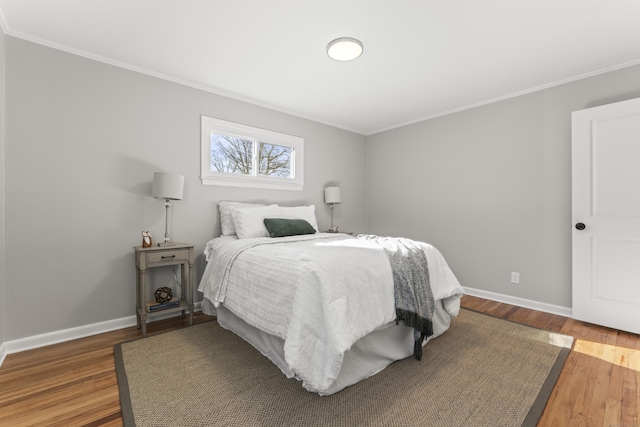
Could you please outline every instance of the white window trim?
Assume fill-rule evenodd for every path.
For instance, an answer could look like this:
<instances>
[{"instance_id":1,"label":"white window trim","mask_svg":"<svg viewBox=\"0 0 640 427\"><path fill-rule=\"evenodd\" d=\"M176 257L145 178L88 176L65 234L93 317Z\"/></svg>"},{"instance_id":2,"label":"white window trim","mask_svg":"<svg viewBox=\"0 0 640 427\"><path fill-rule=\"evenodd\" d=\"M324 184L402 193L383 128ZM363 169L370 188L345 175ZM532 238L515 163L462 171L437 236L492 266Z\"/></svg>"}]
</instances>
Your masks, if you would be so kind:
<instances>
[{"instance_id":1,"label":"white window trim","mask_svg":"<svg viewBox=\"0 0 640 427\"><path fill-rule=\"evenodd\" d=\"M201 180L204 185L213 185L272 189L301 191L303 187L303 151L304 139L299 137L253 127L209 117L202 115L201 120ZM264 176L232 174L228 173L211 171L211 157L210 136L212 132L244 137L257 140L261 142L290 147L294 149L292 164L293 178L287 178Z\"/></svg>"}]
</instances>

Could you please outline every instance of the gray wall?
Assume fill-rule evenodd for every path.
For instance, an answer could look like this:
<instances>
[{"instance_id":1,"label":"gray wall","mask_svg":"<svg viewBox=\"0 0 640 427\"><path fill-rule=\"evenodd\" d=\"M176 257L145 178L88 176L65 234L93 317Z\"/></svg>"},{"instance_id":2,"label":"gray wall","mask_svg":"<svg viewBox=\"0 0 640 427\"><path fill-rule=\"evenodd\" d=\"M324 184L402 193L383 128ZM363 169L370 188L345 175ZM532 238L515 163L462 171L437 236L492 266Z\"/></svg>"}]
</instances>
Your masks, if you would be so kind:
<instances>
[{"instance_id":1,"label":"gray wall","mask_svg":"<svg viewBox=\"0 0 640 427\"><path fill-rule=\"evenodd\" d=\"M164 232L164 202L149 196L154 171L176 172L185 175L184 200L172 203L171 234L174 240L194 243L200 255L207 241L220 233L216 203L221 200L267 201L288 204L315 203L320 227L329 226L329 208L323 202L323 187L328 184L340 184L344 201L336 210L336 222L348 230L361 231L365 226L365 167L366 145L364 136L73 55L8 36L6 40L6 251L5 324L6 341L133 315L135 302L133 246L141 245L140 231L148 228L157 241ZM200 184L200 114L299 136L305 139L305 186L303 191L262 190L207 186ZM172 271L158 272L156 285L164 286ZM199 280L205 265L201 254L195 272Z\"/></svg>"},{"instance_id":2,"label":"gray wall","mask_svg":"<svg viewBox=\"0 0 640 427\"><path fill-rule=\"evenodd\" d=\"M4 198L5 192L5 127L4 123L5 111L5 33L0 28L0 349L5 341L5 262L5 244L5 202ZM2 357L2 352L0 351L0 361Z\"/></svg>"},{"instance_id":3,"label":"gray wall","mask_svg":"<svg viewBox=\"0 0 640 427\"><path fill-rule=\"evenodd\" d=\"M565 307L571 307L571 112L582 109L640 96L640 66L634 66L381 133L367 137L367 173L368 223L370 232L385 235L400 235L427 241L439 248L464 286ZM520 272L520 285L509 284L511 271Z\"/></svg>"},{"instance_id":4,"label":"gray wall","mask_svg":"<svg viewBox=\"0 0 640 427\"><path fill-rule=\"evenodd\" d=\"M167 171L185 174L185 200L173 203L171 229L174 240L193 242L201 255L205 242L220 233L216 205L219 200L269 201L286 204L315 203L321 228L329 225L329 208L322 203L322 188L330 183L342 186L343 203L336 208L335 221L344 229L410 237L431 242L441 250L465 286L567 307L571 306L570 111L640 96L640 66L632 67L367 137L101 63L3 35L0 46L6 90L1 95L5 102L4 164L4 209L5 229L0 246L5 264L0 279L0 342L131 316L135 299L132 246L141 244L140 230L149 229L157 240L163 234L164 212L162 201L149 197L153 171ZM298 192L202 186L199 179L200 114L305 137L305 191ZM165 285L172 272L164 270L151 275L157 285ZM521 285L509 285L510 271L521 272ZM199 255L195 276L200 277L205 263Z\"/></svg>"}]
</instances>

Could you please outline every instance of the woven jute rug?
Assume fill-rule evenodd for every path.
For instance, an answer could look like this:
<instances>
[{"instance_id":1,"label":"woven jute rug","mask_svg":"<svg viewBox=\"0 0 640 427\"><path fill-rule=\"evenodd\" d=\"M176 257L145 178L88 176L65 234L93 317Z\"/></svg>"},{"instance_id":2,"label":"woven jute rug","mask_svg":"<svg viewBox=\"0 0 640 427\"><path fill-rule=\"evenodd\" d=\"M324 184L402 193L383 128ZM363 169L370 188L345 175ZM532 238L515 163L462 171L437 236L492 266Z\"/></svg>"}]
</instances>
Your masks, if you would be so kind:
<instances>
[{"instance_id":1,"label":"woven jute rug","mask_svg":"<svg viewBox=\"0 0 640 427\"><path fill-rule=\"evenodd\" d=\"M446 333L427 344L421 361L410 358L394 363L381 372L336 394L324 397L305 391L296 379L287 379L275 365L239 337L211 322L119 345L115 349L120 396L125 426L391 426L535 426L541 414L570 349L572 338L506 321L463 309Z\"/></svg>"}]
</instances>

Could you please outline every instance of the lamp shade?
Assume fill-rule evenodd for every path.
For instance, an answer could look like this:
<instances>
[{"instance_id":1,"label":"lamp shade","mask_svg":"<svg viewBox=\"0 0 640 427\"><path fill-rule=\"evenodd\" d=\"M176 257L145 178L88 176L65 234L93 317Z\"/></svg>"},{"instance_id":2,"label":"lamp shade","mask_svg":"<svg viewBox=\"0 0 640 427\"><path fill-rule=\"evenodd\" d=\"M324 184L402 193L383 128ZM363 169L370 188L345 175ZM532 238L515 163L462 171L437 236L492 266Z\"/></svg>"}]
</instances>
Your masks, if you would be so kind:
<instances>
[{"instance_id":1,"label":"lamp shade","mask_svg":"<svg viewBox=\"0 0 640 427\"><path fill-rule=\"evenodd\" d=\"M181 200L183 197L184 176L178 174L162 172L155 172L152 189L152 197L156 198L176 200Z\"/></svg>"},{"instance_id":2,"label":"lamp shade","mask_svg":"<svg viewBox=\"0 0 640 427\"><path fill-rule=\"evenodd\" d=\"M324 193L325 203L330 204L337 204L341 203L341 192L340 187L327 187L325 188L324 189Z\"/></svg>"}]
</instances>

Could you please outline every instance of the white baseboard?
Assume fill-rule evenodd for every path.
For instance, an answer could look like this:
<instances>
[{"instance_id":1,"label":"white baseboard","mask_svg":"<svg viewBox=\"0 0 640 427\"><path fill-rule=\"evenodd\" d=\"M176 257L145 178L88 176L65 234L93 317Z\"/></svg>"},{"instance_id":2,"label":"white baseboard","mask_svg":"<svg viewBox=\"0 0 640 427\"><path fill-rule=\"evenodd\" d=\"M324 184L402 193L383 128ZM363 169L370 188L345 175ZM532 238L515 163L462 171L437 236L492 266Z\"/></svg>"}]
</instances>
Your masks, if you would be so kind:
<instances>
[{"instance_id":1,"label":"white baseboard","mask_svg":"<svg viewBox=\"0 0 640 427\"><path fill-rule=\"evenodd\" d=\"M568 317L572 318L572 308L560 306L511 296L492 292L483 290L466 287L464 287L465 291L468 295L513 305L562 316Z\"/></svg>"},{"instance_id":2,"label":"white baseboard","mask_svg":"<svg viewBox=\"0 0 640 427\"><path fill-rule=\"evenodd\" d=\"M7 354L11 354L77 339L125 328L136 325L136 315L126 317L62 330L61 330L5 342L7 350Z\"/></svg>"},{"instance_id":3,"label":"white baseboard","mask_svg":"<svg viewBox=\"0 0 640 427\"><path fill-rule=\"evenodd\" d=\"M0 346L0 367L6 355L60 343L129 327L137 325L136 315L125 317L63 330L28 337L4 342ZM175 313L169 313L164 315L160 314L154 317L153 320L161 320L175 316ZM199 302L194 305L194 311L200 311L201 307L201 303Z\"/></svg>"},{"instance_id":4,"label":"white baseboard","mask_svg":"<svg viewBox=\"0 0 640 427\"><path fill-rule=\"evenodd\" d=\"M1 367L7 355L6 347L4 342L2 343L0 343L0 367Z\"/></svg>"}]
</instances>

